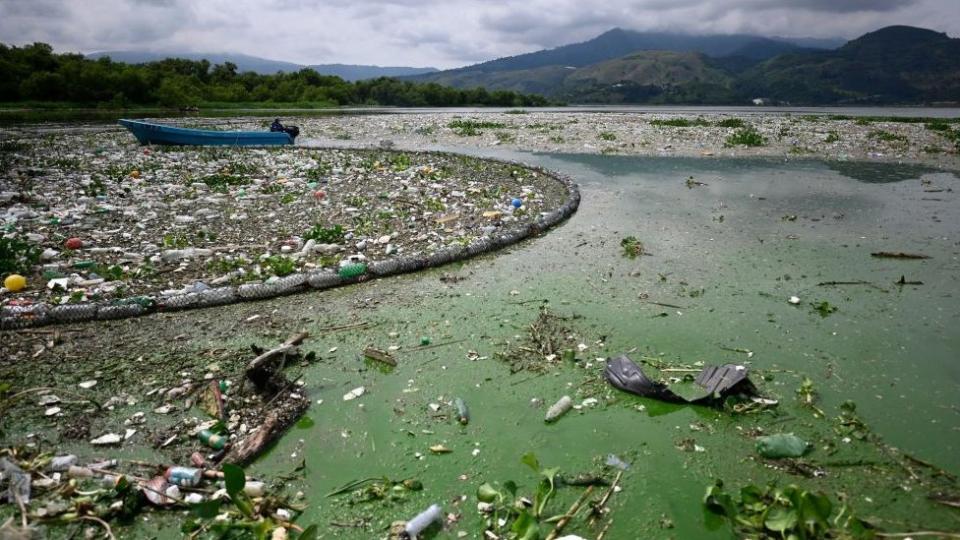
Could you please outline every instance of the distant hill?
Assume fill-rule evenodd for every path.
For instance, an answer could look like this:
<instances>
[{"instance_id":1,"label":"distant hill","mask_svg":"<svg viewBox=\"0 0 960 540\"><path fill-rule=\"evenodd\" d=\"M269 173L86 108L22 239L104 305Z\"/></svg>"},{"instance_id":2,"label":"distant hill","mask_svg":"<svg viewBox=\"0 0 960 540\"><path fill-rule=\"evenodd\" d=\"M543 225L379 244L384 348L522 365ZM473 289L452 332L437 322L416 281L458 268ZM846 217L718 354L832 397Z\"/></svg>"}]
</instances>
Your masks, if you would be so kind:
<instances>
[{"instance_id":1,"label":"distant hill","mask_svg":"<svg viewBox=\"0 0 960 540\"><path fill-rule=\"evenodd\" d=\"M831 104L960 103L960 41L934 31L904 26L894 26L874 31L834 49L810 48L832 42L759 37L746 35L710 36L632 32L616 28L589 41L411 78L418 81L430 81L461 88L483 87L489 90L504 89L539 94L573 103L645 103L746 104L759 97L778 103L818 105Z\"/></svg>"},{"instance_id":2,"label":"distant hill","mask_svg":"<svg viewBox=\"0 0 960 540\"><path fill-rule=\"evenodd\" d=\"M734 79L729 73L713 65L708 56L697 52L644 51L580 68L568 73L563 82L557 97L583 102L621 103L642 102L694 102L701 103L724 102L732 98L729 88Z\"/></svg>"},{"instance_id":3,"label":"distant hill","mask_svg":"<svg viewBox=\"0 0 960 540\"><path fill-rule=\"evenodd\" d=\"M324 64L306 66L294 63L267 59L243 54L225 53L189 53L167 52L125 51L105 51L86 55L87 58L94 59L107 56L115 61L133 64L153 62L169 58L181 58L196 61L206 59L212 64L234 63L240 72L250 71L265 75L274 74L278 72L295 72L305 68L310 68L321 74L338 76L348 81L371 79L381 77L397 77L436 72L436 68L387 67L364 65Z\"/></svg>"},{"instance_id":4,"label":"distant hill","mask_svg":"<svg viewBox=\"0 0 960 540\"><path fill-rule=\"evenodd\" d=\"M431 73L439 71L435 68L429 67L422 68L389 66L385 67L370 65L325 64L304 66L316 71L321 74L338 76L348 81L371 79L382 77L399 77Z\"/></svg>"},{"instance_id":5,"label":"distant hill","mask_svg":"<svg viewBox=\"0 0 960 540\"><path fill-rule=\"evenodd\" d=\"M789 51L798 51L810 46L810 41L805 41L803 46L785 38L769 38L746 34L698 36L674 33L640 32L614 28L590 40L546 50L497 59L461 68L437 72L416 78L425 81L443 82L456 85L460 79L472 82L478 81L477 74L540 68L551 66L582 67L645 50L662 50L680 52L698 52L713 57L740 55L757 60L765 60ZM837 40L834 45L839 46L844 42Z\"/></svg>"},{"instance_id":6,"label":"distant hill","mask_svg":"<svg viewBox=\"0 0 960 540\"><path fill-rule=\"evenodd\" d=\"M780 101L796 103L868 103L872 104L909 103L960 102L960 39L952 39L943 33L906 26L891 26L864 35L836 50L783 55L758 64L745 71L736 85L739 94L770 97Z\"/></svg>"},{"instance_id":7,"label":"distant hill","mask_svg":"<svg viewBox=\"0 0 960 540\"><path fill-rule=\"evenodd\" d=\"M235 64L240 72L250 71L265 75L280 72L292 72L299 71L303 66L293 63L268 59L241 54L225 53L198 53L164 52L128 51L106 51L88 54L86 58L95 59L102 57L109 57L114 61L132 64L139 64L159 61L169 58L180 58L194 61L207 60L212 64L222 64L226 62L231 62Z\"/></svg>"}]
</instances>

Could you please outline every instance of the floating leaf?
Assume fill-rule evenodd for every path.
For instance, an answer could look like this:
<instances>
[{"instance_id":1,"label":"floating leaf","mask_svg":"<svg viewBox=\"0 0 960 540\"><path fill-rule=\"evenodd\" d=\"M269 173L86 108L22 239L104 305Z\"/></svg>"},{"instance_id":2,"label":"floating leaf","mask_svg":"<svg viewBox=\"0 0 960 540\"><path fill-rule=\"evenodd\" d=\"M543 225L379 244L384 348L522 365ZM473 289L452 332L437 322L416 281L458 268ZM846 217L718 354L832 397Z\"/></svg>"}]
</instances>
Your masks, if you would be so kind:
<instances>
[{"instance_id":1,"label":"floating leaf","mask_svg":"<svg viewBox=\"0 0 960 540\"><path fill-rule=\"evenodd\" d=\"M528 452L521 457L521 462L529 466L533 470L538 473L540 472L540 464L536 456L533 452Z\"/></svg>"},{"instance_id":2,"label":"floating leaf","mask_svg":"<svg viewBox=\"0 0 960 540\"><path fill-rule=\"evenodd\" d=\"M478 487L477 495L477 499L482 502L489 503L493 502L502 496L490 483L485 483Z\"/></svg>"},{"instance_id":3,"label":"floating leaf","mask_svg":"<svg viewBox=\"0 0 960 540\"><path fill-rule=\"evenodd\" d=\"M245 474L242 468L232 464L223 464L222 469L224 474L225 486L228 493L232 498L243 491L245 484Z\"/></svg>"},{"instance_id":4,"label":"floating leaf","mask_svg":"<svg viewBox=\"0 0 960 540\"><path fill-rule=\"evenodd\" d=\"M535 540L539 538L539 528L536 519L525 510L524 510L518 515L511 528L512 532L516 533L518 540Z\"/></svg>"},{"instance_id":5,"label":"floating leaf","mask_svg":"<svg viewBox=\"0 0 960 540\"><path fill-rule=\"evenodd\" d=\"M191 505L190 511L195 515L201 518L210 519L216 517L219 511L221 500L209 500L199 503Z\"/></svg>"},{"instance_id":6,"label":"floating leaf","mask_svg":"<svg viewBox=\"0 0 960 540\"><path fill-rule=\"evenodd\" d=\"M766 515L764 522L765 527L770 530L775 531L785 537L785 532L795 527L797 523L797 514L796 510L787 508L780 506L770 508Z\"/></svg>"}]
</instances>

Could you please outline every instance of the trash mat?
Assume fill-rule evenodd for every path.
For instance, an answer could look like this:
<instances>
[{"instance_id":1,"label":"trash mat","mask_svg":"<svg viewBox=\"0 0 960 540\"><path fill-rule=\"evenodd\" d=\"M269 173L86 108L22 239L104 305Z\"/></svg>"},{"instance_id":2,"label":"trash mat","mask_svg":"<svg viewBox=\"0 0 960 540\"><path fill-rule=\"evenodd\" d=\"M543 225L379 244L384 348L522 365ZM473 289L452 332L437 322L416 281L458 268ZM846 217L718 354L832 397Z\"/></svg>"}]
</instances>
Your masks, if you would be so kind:
<instances>
[{"instance_id":1,"label":"trash mat","mask_svg":"<svg viewBox=\"0 0 960 540\"><path fill-rule=\"evenodd\" d=\"M644 397L652 398L667 402L683 404L687 403L717 406L721 406L727 396L735 395L756 396L758 391L748 377L748 371L745 366L734 364L727 364L720 366L707 366L695 377L696 391L692 396L682 396L673 391L667 384L652 380L645 375L640 367L624 354L608 361L604 372L606 380L615 388Z\"/></svg>"}]
</instances>

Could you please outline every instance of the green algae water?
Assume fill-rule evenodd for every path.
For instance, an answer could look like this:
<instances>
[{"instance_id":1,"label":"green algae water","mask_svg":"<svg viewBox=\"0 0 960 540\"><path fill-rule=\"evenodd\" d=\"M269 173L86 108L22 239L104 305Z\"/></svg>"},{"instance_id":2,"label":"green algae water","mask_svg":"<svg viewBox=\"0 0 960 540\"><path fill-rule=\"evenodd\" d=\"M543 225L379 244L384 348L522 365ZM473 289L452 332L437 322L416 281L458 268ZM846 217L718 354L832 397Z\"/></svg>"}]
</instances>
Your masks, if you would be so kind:
<instances>
[{"instance_id":1,"label":"green algae water","mask_svg":"<svg viewBox=\"0 0 960 540\"><path fill-rule=\"evenodd\" d=\"M585 197L578 213L559 229L500 253L463 264L327 295L324 306L348 306L363 298L379 303L368 315L381 326L360 336L342 335L315 348L338 347L334 356L306 374L322 402L309 412L316 425L290 433L257 469L279 471L305 456L310 507L300 522L326 524L325 537L382 538L390 521L407 519L435 501L459 519L436 538L481 537L474 493L479 483L513 481L531 491L537 479L519 460L525 452L535 452L541 463L568 471L592 470L611 453L633 463L612 503L610 538L729 538L731 529L704 516L701 503L705 487L719 478L734 490L750 483L797 484L846 499L859 514L891 530L958 527L956 515L929 502L883 467L823 467L826 476L811 479L774 470L755 461L754 442L743 433L756 425L796 432L815 442L814 463L870 461L876 457L875 447L836 435L831 421L843 401L852 400L870 429L886 443L955 473L959 472L960 420L957 320L958 234L957 177L923 168L844 163L677 159L543 155L530 158L580 179ZM765 394L780 400L782 416L771 422L694 407L680 407L620 394L595 382L604 358L628 351L682 364L744 362L768 374L760 383ZM543 305L572 320L583 336L582 361L539 375L511 373L494 355L519 340ZM399 502L346 503L318 496L353 479L378 476L421 479L426 489ZM368 340L402 346L400 365L388 375L365 368L354 353ZM817 420L796 405L795 390L805 375L815 381L827 419ZM578 403L594 396L600 404L574 411L550 426L542 421L545 407L567 393ZM641 240L648 255L632 260L621 256L620 239L631 234ZM448 403L463 396L472 413L469 426L458 425ZM878 251L916 252L932 257L921 261L874 258ZM417 336L427 334L437 342L465 341L417 352ZM343 393L363 384L368 393L355 401L342 402ZM556 505L560 514L580 492L567 488ZM439 281L445 271L467 277L454 285ZM824 318L813 306L823 301L838 309ZM428 448L439 443L451 449L451 454L433 455ZM695 439L698 452L680 450L683 439ZM593 538L598 530L574 527L569 531ZM924 285L894 285L902 277ZM308 297L296 297L295 304L310 305Z\"/></svg>"},{"instance_id":2,"label":"green algae water","mask_svg":"<svg viewBox=\"0 0 960 540\"><path fill-rule=\"evenodd\" d=\"M960 338L957 333L960 268L960 183L954 174L916 167L808 161L691 159L519 154L512 156L570 174L580 182L583 198L579 211L561 226L501 252L438 269L321 292L179 314L153 316L98 328L100 339L115 342L129 357L150 333L184 334L191 347L238 346L276 341L302 329L313 334L303 347L318 359L300 370L313 405L304 418L248 471L269 478L306 466L285 483L289 491L302 491L307 508L297 523L319 525L322 538L386 538L390 522L409 519L436 502L452 520L426 538L483 538L475 494L480 484L513 482L530 497L539 478L520 459L532 451L542 465L571 473L600 470L610 453L631 464L610 502L608 539L661 538L731 538L731 527L703 512L704 489L720 478L732 493L749 484L794 484L826 494L888 531L958 530L957 511L927 500L926 468L908 472L890 463L890 452L900 452L960 475ZM779 401L774 413L735 414L701 407L666 404L613 391L601 378L604 359L624 353L674 366L746 362L763 395ZM522 345L543 309L565 320L578 361L559 359L544 371L512 370L500 356ZM807 475L757 458L755 435L790 431L815 444L807 460L819 473ZM424 489L370 502L324 495L351 481L372 477L420 480ZM125 532L132 536L180 538L178 515L152 514ZM838 432L840 405L848 399L881 445ZM795 392L806 376L814 383L825 419L798 404ZM388 370L363 359L363 348L393 349L398 365ZM544 423L545 409L566 394L579 406L552 424ZM563 514L583 489L561 487L547 514ZM577 519L564 532L594 539L608 520L592 527ZM643 243L643 256L625 258L619 241L629 235ZM922 254L930 259L909 260L872 257L877 251ZM457 423L455 401L459 397L470 408L469 424ZM353 322L368 323L364 328L333 332L322 329ZM343 396L362 385L364 394L348 401ZM431 452L440 444L450 453Z\"/></svg>"}]
</instances>

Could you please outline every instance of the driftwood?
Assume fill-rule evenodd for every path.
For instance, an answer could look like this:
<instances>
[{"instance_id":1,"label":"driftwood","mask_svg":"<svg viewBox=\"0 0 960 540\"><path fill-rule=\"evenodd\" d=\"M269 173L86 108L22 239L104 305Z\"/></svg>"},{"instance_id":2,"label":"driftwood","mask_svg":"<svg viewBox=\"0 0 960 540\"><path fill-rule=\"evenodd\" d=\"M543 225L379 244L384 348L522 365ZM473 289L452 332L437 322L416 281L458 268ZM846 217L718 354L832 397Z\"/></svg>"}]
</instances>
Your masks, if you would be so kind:
<instances>
[{"instance_id":1,"label":"driftwood","mask_svg":"<svg viewBox=\"0 0 960 540\"><path fill-rule=\"evenodd\" d=\"M367 346L363 352L364 356L371 359L388 365L393 367L397 367L397 361L387 352L376 348L372 346Z\"/></svg>"},{"instance_id":2,"label":"driftwood","mask_svg":"<svg viewBox=\"0 0 960 540\"><path fill-rule=\"evenodd\" d=\"M931 257L926 255L920 254L915 254L900 252L890 252L882 251L880 252L875 252L871 253L871 256L881 258L909 259L930 259Z\"/></svg>"},{"instance_id":3,"label":"driftwood","mask_svg":"<svg viewBox=\"0 0 960 540\"><path fill-rule=\"evenodd\" d=\"M309 402L305 399L285 401L280 407L272 409L267 415L264 421L255 432L231 447L221 463L230 463L242 466L249 464L272 442L283 434L309 407Z\"/></svg>"},{"instance_id":4,"label":"driftwood","mask_svg":"<svg viewBox=\"0 0 960 540\"><path fill-rule=\"evenodd\" d=\"M281 360L308 337L308 333L304 332L295 335L279 346L275 348L260 354L247 365L246 372L246 377L255 386L258 393L268 395L264 397L270 398L288 385L285 378L280 373L283 368L282 362L278 367L276 361Z\"/></svg>"},{"instance_id":5,"label":"driftwood","mask_svg":"<svg viewBox=\"0 0 960 540\"><path fill-rule=\"evenodd\" d=\"M553 540L557 538L567 524L577 513L584 502L589 496L593 490L594 485L589 486L573 504L557 523L552 531L546 538L546 540Z\"/></svg>"},{"instance_id":6,"label":"driftwood","mask_svg":"<svg viewBox=\"0 0 960 540\"><path fill-rule=\"evenodd\" d=\"M304 332L294 335L278 347L262 353L248 363L245 374L265 404L262 408L265 415L262 423L250 435L231 446L221 461L242 466L251 462L272 442L278 438L304 414L309 406L309 400L300 394L288 392L292 385L283 374L285 356L307 338L308 334Z\"/></svg>"}]
</instances>

